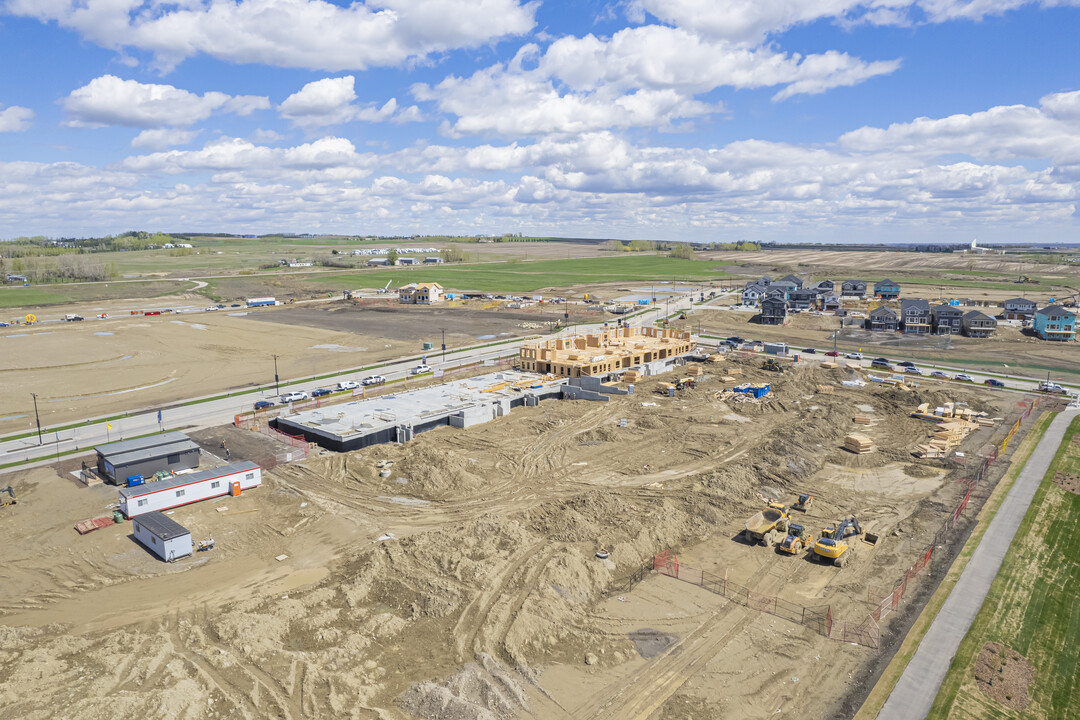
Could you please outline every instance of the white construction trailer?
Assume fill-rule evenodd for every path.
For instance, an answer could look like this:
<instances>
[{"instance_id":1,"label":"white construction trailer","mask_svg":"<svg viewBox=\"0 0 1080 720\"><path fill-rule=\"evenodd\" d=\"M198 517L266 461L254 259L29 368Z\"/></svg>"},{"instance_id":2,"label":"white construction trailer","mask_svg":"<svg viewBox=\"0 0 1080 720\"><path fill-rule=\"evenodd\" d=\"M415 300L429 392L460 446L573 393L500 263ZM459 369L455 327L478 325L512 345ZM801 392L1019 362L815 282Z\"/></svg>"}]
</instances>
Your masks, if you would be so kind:
<instances>
[{"instance_id":1,"label":"white construction trailer","mask_svg":"<svg viewBox=\"0 0 1080 720\"><path fill-rule=\"evenodd\" d=\"M121 512L129 519L151 512L165 510L217 497L229 495L240 495L242 491L261 486L261 468L253 462L243 461L217 468L184 474L138 486L121 488L119 492L119 504Z\"/></svg>"},{"instance_id":2,"label":"white construction trailer","mask_svg":"<svg viewBox=\"0 0 1080 720\"><path fill-rule=\"evenodd\" d=\"M160 512L149 512L140 516L133 523L134 537L149 550L168 563L193 554L193 545L190 533L187 529Z\"/></svg>"}]
</instances>

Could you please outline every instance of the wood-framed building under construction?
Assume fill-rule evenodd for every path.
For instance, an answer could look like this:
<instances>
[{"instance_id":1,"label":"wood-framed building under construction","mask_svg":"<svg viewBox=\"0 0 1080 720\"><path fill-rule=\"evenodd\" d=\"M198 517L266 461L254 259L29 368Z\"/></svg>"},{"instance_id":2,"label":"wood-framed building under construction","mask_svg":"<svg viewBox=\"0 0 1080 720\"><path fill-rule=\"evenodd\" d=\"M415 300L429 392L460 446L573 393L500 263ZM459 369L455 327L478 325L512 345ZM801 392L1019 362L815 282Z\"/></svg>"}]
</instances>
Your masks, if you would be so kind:
<instances>
[{"instance_id":1,"label":"wood-framed building under construction","mask_svg":"<svg viewBox=\"0 0 1080 720\"><path fill-rule=\"evenodd\" d=\"M519 355L519 367L523 370L563 377L598 376L679 356L690 352L693 346L691 332L648 327L623 327L603 331L597 334L586 334L521 344Z\"/></svg>"}]
</instances>

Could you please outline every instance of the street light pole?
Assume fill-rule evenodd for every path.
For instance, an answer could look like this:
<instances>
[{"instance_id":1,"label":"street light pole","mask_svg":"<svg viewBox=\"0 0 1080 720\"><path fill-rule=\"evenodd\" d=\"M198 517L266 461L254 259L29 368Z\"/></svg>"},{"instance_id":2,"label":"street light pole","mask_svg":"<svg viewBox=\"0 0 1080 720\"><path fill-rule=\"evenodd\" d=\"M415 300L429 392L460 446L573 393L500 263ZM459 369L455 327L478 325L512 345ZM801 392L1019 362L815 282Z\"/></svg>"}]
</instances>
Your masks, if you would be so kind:
<instances>
[{"instance_id":1,"label":"street light pole","mask_svg":"<svg viewBox=\"0 0 1080 720\"><path fill-rule=\"evenodd\" d=\"M37 394L32 392L31 394L33 398L35 411L35 417L39 439L39 445L43 445L42 433L38 411L37 400Z\"/></svg>"},{"instance_id":2,"label":"street light pole","mask_svg":"<svg viewBox=\"0 0 1080 720\"><path fill-rule=\"evenodd\" d=\"M275 388L276 394L280 394L279 382L278 367L277 363L278 355L274 354L273 357L274 361L275 373Z\"/></svg>"},{"instance_id":3,"label":"street light pole","mask_svg":"<svg viewBox=\"0 0 1080 720\"><path fill-rule=\"evenodd\" d=\"M441 328L442 338L442 344L441 348L442 350L442 362L445 363L446 348L445 337L445 328Z\"/></svg>"}]
</instances>

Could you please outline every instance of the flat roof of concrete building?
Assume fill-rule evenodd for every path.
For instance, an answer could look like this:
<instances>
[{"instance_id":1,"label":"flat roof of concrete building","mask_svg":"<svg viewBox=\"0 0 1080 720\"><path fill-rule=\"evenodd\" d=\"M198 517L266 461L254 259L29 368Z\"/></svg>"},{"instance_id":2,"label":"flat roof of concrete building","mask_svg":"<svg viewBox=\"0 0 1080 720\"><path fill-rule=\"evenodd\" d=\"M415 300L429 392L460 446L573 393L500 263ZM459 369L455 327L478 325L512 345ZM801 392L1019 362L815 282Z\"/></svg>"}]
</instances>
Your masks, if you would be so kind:
<instances>
[{"instance_id":1,"label":"flat roof of concrete building","mask_svg":"<svg viewBox=\"0 0 1080 720\"><path fill-rule=\"evenodd\" d=\"M174 431L100 445L94 448L97 453L105 456L118 455L177 442L189 440L188 436L182 432Z\"/></svg>"},{"instance_id":2,"label":"flat roof of concrete building","mask_svg":"<svg viewBox=\"0 0 1080 720\"><path fill-rule=\"evenodd\" d=\"M195 442L186 439L176 442L132 451L117 455L113 454L106 456L106 460L114 467L119 468L138 462L165 457L169 455L180 454L192 452L199 452L200 448Z\"/></svg>"},{"instance_id":3,"label":"flat roof of concrete building","mask_svg":"<svg viewBox=\"0 0 1080 720\"><path fill-rule=\"evenodd\" d=\"M305 428L316 434L345 439L403 425L419 425L476 407L520 398L528 394L542 394L564 384L566 380L538 374L511 370L497 372L456 380L391 394L356 400L348 403L296 413L278 418L279 425Z\"/></svg>"}]
</instances>

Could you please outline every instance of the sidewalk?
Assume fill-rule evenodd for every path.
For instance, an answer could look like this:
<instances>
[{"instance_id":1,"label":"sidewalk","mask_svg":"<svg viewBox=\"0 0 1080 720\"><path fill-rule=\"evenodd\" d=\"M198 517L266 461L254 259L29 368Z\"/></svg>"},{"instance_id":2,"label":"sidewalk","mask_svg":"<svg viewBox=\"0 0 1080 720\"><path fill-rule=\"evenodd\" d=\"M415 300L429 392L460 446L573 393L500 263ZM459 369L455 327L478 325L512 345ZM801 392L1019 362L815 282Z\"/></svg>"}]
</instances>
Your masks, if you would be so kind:
<instances>
[{"instance_id":1,"label":"sidewalk","mask_svg":"<svg viewBox=\"0 0 1080 720\"><path fill-rule=\"evenodd\" d=\"M1070 423L1079 414L1075 408L1058 413L1018 477L949 596L931 625L913 657L878 715L878 720L920 720L928 715L960 643L976 617L1034 495L1047 471Z\"/></svg>"}]
</instances>

